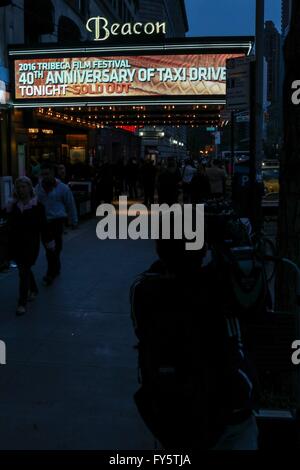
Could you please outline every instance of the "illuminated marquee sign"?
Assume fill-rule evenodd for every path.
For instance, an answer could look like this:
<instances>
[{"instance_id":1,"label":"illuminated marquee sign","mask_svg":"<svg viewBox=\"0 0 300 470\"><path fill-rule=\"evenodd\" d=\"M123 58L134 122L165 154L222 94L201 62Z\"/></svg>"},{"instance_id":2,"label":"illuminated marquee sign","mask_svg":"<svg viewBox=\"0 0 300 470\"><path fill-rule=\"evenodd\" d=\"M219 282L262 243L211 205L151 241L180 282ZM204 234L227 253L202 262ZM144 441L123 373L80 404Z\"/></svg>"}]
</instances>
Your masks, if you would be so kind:
<instances>
[{"instance_id":1,"label":"illuminated marquee sign","mask_svg":"<svg viewBox=\"0 0 300 470\"><path fill-rule=\"evenodd\" d=\"M49 59L15 60L15 99L71 98L94 97L159 97L167 95L193 96L198 95L216 95L223 96L226 92L226 60L235 56L212 54L207 55L200 54L196 55L139 56L123 57L104 57Z\"/></svg>"},{"instance_id":2,"label":"illuminated marquee sign","mask_svg":"<svg viewBox=\"0 0 300 470\"><path fill-rule=\"evenodd\" d=\"M185 38L178 44L149 45L126 47L122 46L112 47L109 53L106 48L96 47L61 49L16 50L8 52L13 58L11 65L14 77L14 106L37 106L79 104L88 105L117 103L121 105L132 104L164 104L180 102L188 104L197 102L223 104L226 96L226 60L244 56L249 53L252 44L249 40L239 43L233 41L229 44L219 42L202 45L198 43L185 45L189 41Z\"/></svg>"},{"instance_id":3,"label":"illuminated marquee sign","mask_svg":"<svg viewBox=\"0 0 300 470\"><path fill-rule=\"evenodd\" d=\"M138 36L142 34L149 35L151 36L155 34L166 34L166 22L154 22L156 23L149 22L144 24L140 22L132 23L125 23L122 25L118 23L114 23L110 26L107 19L103 17L97 16L89 19L86 24L86 28L89 32L93 33L95 41L104 41L108 39L112 36L129 36L136 35Z\"/></svg>"}]
</instances>

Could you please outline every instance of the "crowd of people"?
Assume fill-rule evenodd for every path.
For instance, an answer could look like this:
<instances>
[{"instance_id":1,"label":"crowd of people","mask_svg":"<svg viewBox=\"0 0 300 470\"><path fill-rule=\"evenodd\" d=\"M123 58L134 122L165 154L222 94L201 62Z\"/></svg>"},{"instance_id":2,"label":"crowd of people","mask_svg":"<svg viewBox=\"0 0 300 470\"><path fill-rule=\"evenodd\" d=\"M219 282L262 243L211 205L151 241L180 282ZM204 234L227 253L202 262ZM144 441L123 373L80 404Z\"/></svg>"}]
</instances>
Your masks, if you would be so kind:
<instances>
[{"instance_id":1,"label":"crowd of people","mask_svg":"<svg viewBox=\"0 0 300 470\"><path fill-rule=\"evenodd\" d=\"M118 199L122 195L128 195L130 200L138 199L143 197L146 205L150 204L154 202L156 182L158 171L152 160L147 159L141 164L134 158L130 158L126 164L120 159L113 164L105 159L95 170L93 177L95 200L96 207L102 203L112 203L114 199Z\"/></svg>"},{"instance_id":2,"label":"crowd of people","mask_svg":"<svg viewBox=\"0 0 300 470\"><path fill-rule=\"evenodd\" d=\"M127 194L130 200L143 199L145 205L151 205L157 197L158 202L172 203L177 202L181 192L183 202L199 203L210 197L217 197L225 194L226 172L223 167L222 162L218 160L212 160L210 164L206 166L192 159L188 159L184 162L179 164L175 158L169 157L162 161L154 163L150 158L139 162L135 158L131 158L125 163L119 158L114 164L105 159L93 167L85 163L79 162L68 165L61 163L56 166L56 176L66 184L72 181L80 181L84 180L92 182L95 206L99 205L101 202L110 203L121 195ZM30 177L34 186L38 181L42 165L33 157L31 161Z\"/></svg>"},{"instance_id":3,"label":"crowd of people","mask_svg":"<svg viewBox=\"0 0 300 470\"><path fill-rule=\"evenodd\" d=\"M226 190L226 173L220 161L214 160L208 168L201 164L190 159L185 161L183 166L179 166L175 158L169 158L164 161L156 164L150 159L145 159L142 163L138 163L135 159L130 159L125 166L120 159L114 166L107 162L102 164L98 169L95 176L96 196L96 200L97 204L104 202L111 203L115 197L117 200L120 195L127 194L131 200L141 198L146 206L153 204L157 197L157 202L172 204L180 200L180 193L182 202L200 203L211 197L218 197L224 195Z\"/></svg>"},{"instance_id":4,"label":"crowd of people","mask_svg":"<svg viewBox=\"0 0 300 470\"><path fill-rule=\"evenodd\" d=\"M200 164L196 165L192 160L186 160L182 167L178 166L176 159L168 158L164 164L155 164L150 158L140 163L132 157L125 165L121 159L114 164L104 160L96 169L81 163L68 166L61 163L55 166L47 160L41 163L32 156L29 177L24 176L16 180L13 200L8 204L7 213L10 228L9 245L9 257L16 262L20 277L19 298L16 313L22 316L26 311L27 302L33 300L38 292L32 269L39 254L39 240L41 239L45 250L47 261L47 270L43 279L44 284L50 286L61 271L60 254L62 250L64 229L67 219L74 229L78 223L78 218L75 200L68 183L72 181L89 180L93 183L93 197L92 206L96 207L103 202L110 203L126 193L130 199L143 199L145 205L149 206L155 202L173 204L181 200L183 202L200 203L212 196L219 196L225 193L226 173L215 160L210 167L206 168Z\"/></svg>"}]
</instances>

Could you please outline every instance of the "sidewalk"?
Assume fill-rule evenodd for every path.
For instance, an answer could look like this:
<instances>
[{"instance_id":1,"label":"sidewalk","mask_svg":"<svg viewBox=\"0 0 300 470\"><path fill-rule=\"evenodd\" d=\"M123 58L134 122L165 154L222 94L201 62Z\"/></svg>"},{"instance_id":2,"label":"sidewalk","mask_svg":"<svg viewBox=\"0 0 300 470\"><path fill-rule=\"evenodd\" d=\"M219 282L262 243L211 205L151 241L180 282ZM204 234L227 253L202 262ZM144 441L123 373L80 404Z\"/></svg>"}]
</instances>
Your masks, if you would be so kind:
<instances>
[{"instance_id":1,"label":"sidewalk","mask_svg":"<svg viewBox=\"0 0 300 470\"><path fill-rule=\"evenodd\" d=\"M138 389L136 351L132 348L136 343L131 324L129 302L129 288L135 276L149 266L155 257L152 241L98 241L95 231L97 221L93 220L82 224L78 230L69 232L65 238L62 274L51 287L43 287L40 282L45 271L45 259L43 249L35 269L36 276L41 286L39 298L29 306L29 312L23 317L16 317L15 313L17 293L17 270L11 269L9 273L0 273L0 296L1 300L0 329L0 339L7 343L7 364L0 366L0 449L155 449L155 441L139 417L133 401L133 394Z\"/></svg>"}]
</instances>

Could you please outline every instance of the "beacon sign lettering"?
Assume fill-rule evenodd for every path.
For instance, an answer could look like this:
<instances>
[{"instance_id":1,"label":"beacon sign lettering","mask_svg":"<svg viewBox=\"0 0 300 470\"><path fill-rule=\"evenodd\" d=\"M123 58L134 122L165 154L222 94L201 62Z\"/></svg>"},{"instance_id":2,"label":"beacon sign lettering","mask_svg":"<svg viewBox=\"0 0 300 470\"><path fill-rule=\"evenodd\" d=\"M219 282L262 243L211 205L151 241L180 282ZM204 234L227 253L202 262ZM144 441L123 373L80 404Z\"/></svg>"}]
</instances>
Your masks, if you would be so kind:
<instances>
[{"instance_id":1,"label":"beacon sign lettering","mask_svg":"<svg viewBox=\"0 0 300 470\"><path fill-rule=\"evenodd\" d=\"M118 23L114 23L110 25L107 19L103 17L98 16L90 18L87 22L86 25L87 30L94 35L93 40L98 41L104 41L114 36L130 36L134 35L138 36L142 34L150 36L163 34L164 36L166 33L166 22L159 22L151 23L153 22L143 23L139 22L133 23L125 23L122 25Z\"/></svg>"},{"instance_id":2,"label":"beacon sign lettering","mask_svg":"<svg viewBox=\"0 0 300 470\"><path fill-rule=\"evenodd\" d=\"M225 103L226 87L226 61L231 58L242 57L249 53L252 44L249 39L244 41L192 43L185 38L178 43L165 43L161 45L111 47L108 53L107 48L93 47L65 49L11 50L14 79L14 106L37 106L78 104L82 105L107 104L113 103L122 104L143 104L194 103L199 102L221 104Z\"/></svg>"}]
</instances>

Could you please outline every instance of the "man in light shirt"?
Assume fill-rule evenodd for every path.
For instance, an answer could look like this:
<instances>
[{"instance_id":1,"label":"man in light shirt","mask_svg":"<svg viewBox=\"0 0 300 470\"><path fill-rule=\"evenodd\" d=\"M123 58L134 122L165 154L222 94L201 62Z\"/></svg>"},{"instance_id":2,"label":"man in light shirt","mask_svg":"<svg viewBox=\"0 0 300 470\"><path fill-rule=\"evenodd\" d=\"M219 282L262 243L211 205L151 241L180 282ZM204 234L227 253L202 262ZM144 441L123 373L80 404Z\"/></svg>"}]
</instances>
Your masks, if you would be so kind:
<instances>
[{"instance_id":1,"label":"man in light shirt","mask_svg":"<svg viewBox=\"0 0 300 470\"><path fill-rule=\"evenodd\" d=\"M46 285L51 285L53 281L60 273L61 268L60 255L63 243L63 229L66 218L70 217L74 229L78 223L77 211L73 195L69 187L54 177L54 168L51 163L45 162L41 168L41 175L40 182L36 187L36 194L40 203L44 205L46 211L47 223L47 233L51 235L52 244L44 243L48 265L47 272L43 279Z\"/></svg>"}]
</instances>

